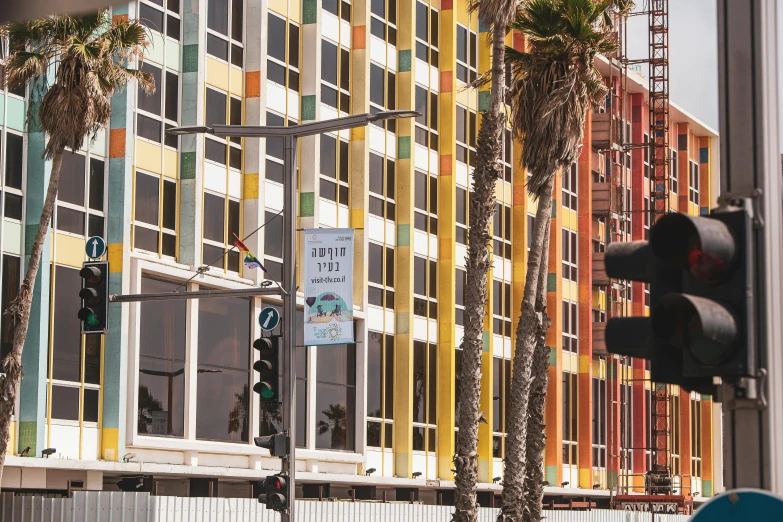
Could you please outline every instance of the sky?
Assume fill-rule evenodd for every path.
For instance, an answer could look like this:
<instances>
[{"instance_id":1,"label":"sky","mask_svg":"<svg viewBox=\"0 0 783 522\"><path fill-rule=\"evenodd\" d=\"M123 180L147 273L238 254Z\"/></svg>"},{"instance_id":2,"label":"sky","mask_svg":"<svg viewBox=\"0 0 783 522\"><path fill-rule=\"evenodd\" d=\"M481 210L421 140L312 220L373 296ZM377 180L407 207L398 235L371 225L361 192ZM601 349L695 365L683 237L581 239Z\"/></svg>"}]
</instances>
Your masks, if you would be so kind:
<instances>
[{"instance_id":1,"label":"sky","mask_svg":"<svg viewBox=\"0 0 783 522\"><path fill-rule=\"evenodd\" d=\"M669 3L670 50L670 100L719 132L718 94L717 29L717 0L674 0ZM648 18L644 15L630 18L628 24L628 59L639 59L648 57ZM783 38L778 37L778 50L779 122L783 123ZM783 2L777 8L778 28L783 27ZM783 129L779 133L781 151L783 151ZM645 0L636 0L639 10ZM646 66L642 66L646 77Z\"/></svg>"}]
</instances>

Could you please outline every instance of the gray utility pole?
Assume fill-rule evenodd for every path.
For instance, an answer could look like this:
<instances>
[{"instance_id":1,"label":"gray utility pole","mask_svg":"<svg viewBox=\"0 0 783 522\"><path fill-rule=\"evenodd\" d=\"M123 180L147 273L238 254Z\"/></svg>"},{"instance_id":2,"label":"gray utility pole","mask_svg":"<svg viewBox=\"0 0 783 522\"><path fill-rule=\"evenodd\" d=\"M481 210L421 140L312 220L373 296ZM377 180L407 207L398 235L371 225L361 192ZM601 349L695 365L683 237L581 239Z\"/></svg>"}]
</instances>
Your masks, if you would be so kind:
<instances>
[{"instance_id":1,"label":"gray utility pole","mask_svg":"<svg viewBox=\"0 0 783 522\"><path fill-rule=\"evenodd\" d=\"M778 112L776 18L777 0L718 0L720 142L721 203L731 200L744 201L753 213L754 225L751 252L747 253L751 259L753 315L752 333L754 338L752 349L761 372L754 378L744 379L735 384L723 384L718 392L723 404L724 476L726 489L752 487L769 490L779 495L783 494L783 336L783 196L781 192L781 167L778 137Z\"/></svg>"},{"instance_id":2,"label":"gray utility pole","mask_svg":"<svg viewBox=\"0 0 783 522\"><path fill-rule=\"evenodd\" d=\"M419 116L418 112L398 110L380 112L373 115L368 113L286 127L226 125L180 127L167 130L170 134L186 134L207 133L222 137L268 138L273 137L284 138L284 167L285 173L284 188L283 263L283 326L282 333L284 378L283 383L283 426L290 441L290 451L282 461L282 473L287 477L289 508L281 513L281 522L293 522L295 510L295 489L296 403L295 399L296 383L295 351L296 335L296 229L297 201L297 138L363 126L375 121Z\"/></svg>"}]
</instances>

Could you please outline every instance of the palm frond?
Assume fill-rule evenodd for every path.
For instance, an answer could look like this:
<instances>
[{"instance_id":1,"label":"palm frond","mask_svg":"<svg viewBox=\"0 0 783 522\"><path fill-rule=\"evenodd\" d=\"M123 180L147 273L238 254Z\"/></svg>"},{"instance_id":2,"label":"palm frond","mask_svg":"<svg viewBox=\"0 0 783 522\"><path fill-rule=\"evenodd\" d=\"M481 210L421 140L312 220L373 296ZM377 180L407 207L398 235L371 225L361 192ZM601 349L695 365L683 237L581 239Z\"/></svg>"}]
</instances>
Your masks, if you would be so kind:
<instances>
[{"instance_id":1,"label":"palm frond","mask_svg":"<svg viewBox=\"0 0 783 522\"><path fill-rule=\"evenodd\" d=\"M3 28L11 42L10 53L6 62L9 82L13 86L29 84L34 86L33 92L41 99L39 104L30 104L31 109L38 106L37 114L33 114L48 137L44 156L50 158L67 147L76 150L82 146L87 136L94 136L98 130L107 124L111 115L111 98L115 90L124 88L129 82L137 82L142 90L148 92L154 91L154 81L151 75L138 70L136 66L143 60L145 51L149 44L145 29L138 21L121 19L113 20L106 9L80 16L56 16L25 22L9 24Z\"/></svg>"}]
</instances>

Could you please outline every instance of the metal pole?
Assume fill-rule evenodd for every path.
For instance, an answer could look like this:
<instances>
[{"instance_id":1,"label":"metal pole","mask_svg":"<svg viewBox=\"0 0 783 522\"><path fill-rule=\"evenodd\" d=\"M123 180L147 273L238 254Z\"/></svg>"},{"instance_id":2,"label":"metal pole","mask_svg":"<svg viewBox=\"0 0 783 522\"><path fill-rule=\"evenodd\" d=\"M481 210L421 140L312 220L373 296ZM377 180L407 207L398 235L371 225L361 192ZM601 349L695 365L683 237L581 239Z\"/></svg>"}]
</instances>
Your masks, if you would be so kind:
<instances>
[{"instance_id":1,"label":"metal pole","mask_svg":"<svg viewBox=\"0 0 783 522\"><path fill-rule=\"evenodd\" d=\"M289 436L290 446L288 457L282 460L282 471L287 474L289 487L289 509L281 514L281 522L293 522L295 510L295 480L296 414L296 370L295 366L296 334L296 286L295 275L296 253L296 240L297 184L296 143L298 138L288 135L284 138L285 148L285 163L283 231L283 287L287 292L283 297L283 327L282 334L284 375L283 398L283 425Z\"/></svg>"},{"instance_id":2,"label":"metal pole","mask_svg":"<svg viewBox=\"0 0 783 522\"><path fill-rule=\"evenodd\" d=\"M224 290L204 290L185 292L171 292L139 294L111 294L108 300L112 303L143 302L156 301L181 300L232 297L252 297L264 295L280 295L282 292L278 286L267 286L265 287L259 287Z\"/></svg>"},{"instance_id":3,"label":"metal pole","mask_svg":"<svg viewBox=\"0 0 783 522\"><path fill-rule=\"evenodd\" d=\"M756 378L744 379L735 384L723 384L719 392L724 416L724 475L726 488L752 487L766 489L783 495L783 352L781 348L783 297L782 275L783 240L780 151L778 141L778 124L776 24L776 0L718 0L718 7L721 198L744 200L754 214L753 241L751 251L753 283L749 293L753 298L754 320L750 330L754 335L752 346L760 372Z\"/></svg>"}]
</instances>

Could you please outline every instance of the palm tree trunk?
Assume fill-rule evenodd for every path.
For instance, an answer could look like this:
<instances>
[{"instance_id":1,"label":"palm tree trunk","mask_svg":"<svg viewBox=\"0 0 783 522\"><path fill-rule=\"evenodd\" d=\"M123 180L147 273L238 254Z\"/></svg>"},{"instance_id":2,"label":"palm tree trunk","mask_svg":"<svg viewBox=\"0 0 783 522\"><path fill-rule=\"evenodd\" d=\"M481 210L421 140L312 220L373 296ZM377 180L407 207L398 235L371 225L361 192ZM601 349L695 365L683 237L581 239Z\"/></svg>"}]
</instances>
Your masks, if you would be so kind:
<instances>
[{"instance_id":1,"label":"palm tree trunk","mask_svg":"<svg viewBox=\"0 0 783 522\"><path fill-rule=\"evenodd\" d=\"M540 522L542 518L542 509L544 473L543 462L546 441L544 417L548 381L549 349L546 345L546 334L548 327L546 288L549 246L550 240L550 227L548 223L542 253L541 265L544 269L539 270L539 279L536 309L540 316L539 328L531 368L531 384L528 408L526 442L525 508L524 513L525 520L529 522Z\"/></svg>"},{"instance_id":2,"label":"palm tree trunk","mask_svg":"<svg viewBox=\"0 0 783 522\"><path fill-rule=\"evenodd\" d=\"M455 509L452 520L456 522L476 522L478 513L476 503L478 423L484 418L479 411L481 380L481 366L486 298L487 274L491 266L491 259L488 249L489 239L489 223L495 208L495 183L501 175L502 136L505 120L505 112L502 107L504 91L505 23L500 27L495 27L493 33L492 67L490 105L482 117L478 140L477 164L473 174L473 190L470 207L470 224L466 262L466 273L464 331L459 404L459 428L455 460Z\"/></svg>"},{"instance_id":3,"label":"palm tree trunk","mask_svg":"<svg viewBox=\"0 0 783 522\"><path fill-rule=\"evenodd\" d=\"M518 522L523 520L523 509L525 501L524 489L526 465L527 418L533 355L541 320L535 309L538 292L540 271L546 271L547 267L541 264L545 256L551 212L554 172L540 190L537 213L533 225L531 246L528 258L528 262L523 300L521 306L521 315L517 327L507 426L506 448L504 462L503 490L501 510L497 518L498 522Z\"/></svg>"},{"instance_id":4,"label":"palm tree trunk","mask_svg":"<svg viewBox=\"0 0 783 522\"><path fill-rule=\"evenodd\" d=\"M46 198L44 202L38 228L33 242L26 274L17 295L5 312L15 323L12 349L2 363L3 371L6 375L0 381L0 451L0 483L1 485L9 434L9 429L19 383L22 375L22 355L30 318L30 310L36 278L40 265L43 246L52 216L58 188L63 156L62 150L54 154Z\"/></svg>"}]
</instances>

